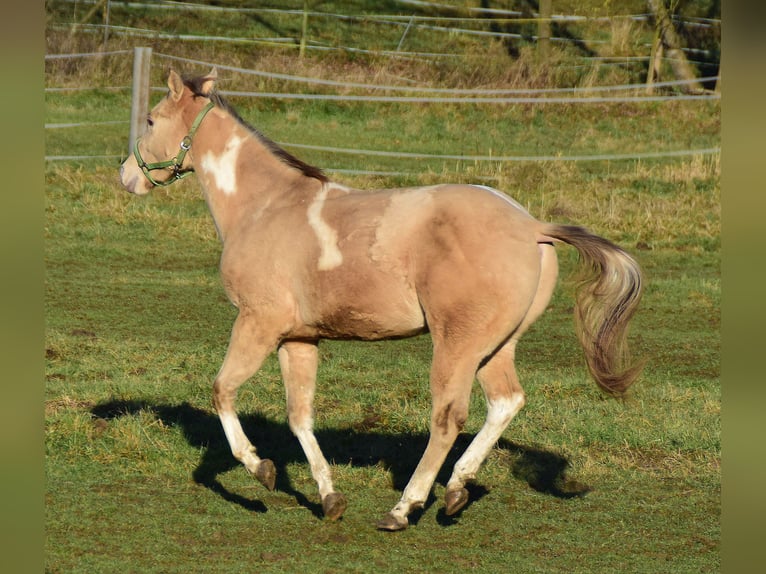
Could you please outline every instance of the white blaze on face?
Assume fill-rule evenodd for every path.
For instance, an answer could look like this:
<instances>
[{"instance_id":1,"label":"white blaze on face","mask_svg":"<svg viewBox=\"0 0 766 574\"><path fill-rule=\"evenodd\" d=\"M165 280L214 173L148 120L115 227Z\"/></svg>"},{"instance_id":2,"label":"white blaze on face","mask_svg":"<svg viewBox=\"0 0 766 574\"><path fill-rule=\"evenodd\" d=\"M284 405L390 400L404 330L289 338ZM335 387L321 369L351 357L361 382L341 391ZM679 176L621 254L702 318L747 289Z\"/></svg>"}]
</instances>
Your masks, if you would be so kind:
<instances>
[{"instance_id":1,"label":"white blaze on face","mask_svg":"<svg viewBox=\"0 0 766 574\"><path fill-rule=\"evenodd\" d=\"M236 168L238 155L242 144L245 140L237 135L232 135L226 143L223 151L218 156L212 152L206 153L202 160L201 165L202 169L213 176L216 185L225 195L233 195L236 191Z\"/></svg>"},{"instance_id":2,"label":"white blaze on face","mask_svg":"<svg viewBox=\"0 0 766 574\"><path fill-rule=\"evenodd\" d=\"M320 255L318 265L318 270L329 270L338 267L343 262L343 257L337 245L337 232L326 222L322 219L321 214L323 208L328 194L332 187L331 185L323 185L316 197L309 207L307 213L309 223L316 235L319 243L320 251Z\"/></svg>"}]
</instances>

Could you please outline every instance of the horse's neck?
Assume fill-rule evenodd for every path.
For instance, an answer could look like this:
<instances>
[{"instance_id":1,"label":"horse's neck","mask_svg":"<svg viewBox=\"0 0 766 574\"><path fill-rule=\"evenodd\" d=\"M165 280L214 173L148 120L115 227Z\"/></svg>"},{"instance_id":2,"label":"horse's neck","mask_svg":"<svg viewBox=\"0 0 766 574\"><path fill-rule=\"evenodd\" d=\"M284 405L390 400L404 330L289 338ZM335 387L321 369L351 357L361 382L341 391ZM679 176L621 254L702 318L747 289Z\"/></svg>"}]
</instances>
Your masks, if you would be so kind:
<instances>
[{"instance_id":1,"label":"horse's neck","mask_svg":"<svg viewBox=\"0 0 766 574\"><path fill-rule=\"evenodd\" d=\"M250 221L269 207L291 200L290 196L303 190L307 192L322 185L317 181L306 177L274 156L257 136L230 116L221 114L216 116L214 122L204 122L205 130L200 130L194 142L195 154L195 169L204 189L206 199L221 240L225 242L226 236L246 219Z\"/></svg>"}]
</instances>

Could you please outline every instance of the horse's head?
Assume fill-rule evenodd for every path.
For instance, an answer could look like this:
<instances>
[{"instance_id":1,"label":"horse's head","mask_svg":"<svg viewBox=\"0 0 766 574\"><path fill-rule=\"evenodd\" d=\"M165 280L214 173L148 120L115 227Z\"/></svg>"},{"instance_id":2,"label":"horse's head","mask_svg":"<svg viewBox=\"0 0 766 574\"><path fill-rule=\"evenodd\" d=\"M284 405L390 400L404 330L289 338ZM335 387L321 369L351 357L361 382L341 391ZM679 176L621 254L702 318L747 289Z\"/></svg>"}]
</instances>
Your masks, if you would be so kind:
<instances>
[{"instance_id":1,"label":"horse's head","mask_svg":"<svg viewBox=\"0 0 766 574\"><path fill-rule=\"evenodd\" d=\"M171 70L167 82L170 91L151 111L147 117L145 133L136 140L132 154L125 160L120 169L121 182L129 192L139 195L144 195L157 185L168 185L194 170L188 153L196 130L207 112L213 105L207 97L214 88L217 73L214 68L209 75L195 80L194 91L188 86L176 72Z\"/></svg>"}]
</instances>

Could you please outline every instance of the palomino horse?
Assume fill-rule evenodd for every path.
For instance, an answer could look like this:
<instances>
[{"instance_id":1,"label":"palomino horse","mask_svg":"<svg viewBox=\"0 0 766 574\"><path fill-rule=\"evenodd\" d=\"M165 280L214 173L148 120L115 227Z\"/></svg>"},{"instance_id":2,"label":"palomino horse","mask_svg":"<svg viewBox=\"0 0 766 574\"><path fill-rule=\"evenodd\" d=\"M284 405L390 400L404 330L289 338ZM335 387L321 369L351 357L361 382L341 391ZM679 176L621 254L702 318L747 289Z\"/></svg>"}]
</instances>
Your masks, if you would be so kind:
<instances>
[{"instance_id":1,"label":"palomino horse","mask_svg":"<svg viewBox=\"0 0 766 574\"><path fill-rule=\"evenodd\" d=\"M641 296L641 273L638 264L618 246L579 227L542 223L504 194L483 186L445 185L364 192L331 182L320 170L297 159L244 122L215 91L215 69L209 75L185 80L171 70L168 94L150 111L146 132L121 168L121 181L129 192L140 195L196 171L223 246L220 269L226 293L238 310L225 360L213 384L214 404L234 456L270 490L275 486L275 468L271 460L260 458L243 431L235 410L236 389L257 372L265 358L276 349L286 390L289 426L302 446L318 486L324 514L331 519L340 518L346 507L345 497L335 490L328 464L313 433L313 401L320 339L382 340L430 332L434 348L429 384L433 398L429 443L398 503L377 524L382 530L406 529L410 511L425 504L438 472L466 420L472 383L476 376L487 398L486 422L456 464L445 489L446 512L453 515L468 502L466 486L526 400L514 368L515 348L522 334L545 311L559 274L554 242L573 244L591 275L578 289L575 325L590 371L600 387L613 396L623 395L642 367L627 365L626 330Z\"/></svg>"}]
</instances>

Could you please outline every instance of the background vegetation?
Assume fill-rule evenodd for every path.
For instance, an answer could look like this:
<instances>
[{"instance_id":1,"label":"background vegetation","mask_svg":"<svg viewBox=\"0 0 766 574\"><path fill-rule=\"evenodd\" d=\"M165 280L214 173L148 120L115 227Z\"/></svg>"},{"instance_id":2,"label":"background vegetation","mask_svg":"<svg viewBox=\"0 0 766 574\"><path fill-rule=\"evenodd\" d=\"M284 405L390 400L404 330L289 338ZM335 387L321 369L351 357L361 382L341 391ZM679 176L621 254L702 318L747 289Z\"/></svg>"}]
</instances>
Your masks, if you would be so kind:
<instances>
[{"instance_id":1,"label":"background vegetation","mask_svg":"<svg viewBox=\"0 0 766 574\"><path fill-rule=\"evenodd\" d=\"M345 50L299 49L260 43L127 37L86 26L104 19L100 11L84 22L90 4L48 1L47 54L103 52L100 58L46 60L46 124L85 123L75 128L46 128L46 156L104 156L46 163L46 560L48 572L323 571L713 572L719 568L720 452L720 172L718 154L631 161L499 162L375 157L293 149L344 183L364 188L449 181L482 182L505 190L540 218L582 224L624 245L639 258L648 279L647 293L631 333L635 353L649 358L645 373L624 405L602 397L588 379L571 325L571 285L563 280L548 311L520 344L518 366L529 401L480 471L470 506L454 519L439 510L448 468L439 476L433 500L405 533L392 536L374 531L374 521L396 502L427 441L429 337L374 344L328 342L322 345L317 406L318 438L351 505L342 522L323 522L308 465L285 423L284 396L275 359L241 392L239 404L246 430L264 455L273 458L280 472L276 492L266 492L232 459L210 401L210 385L222 359L234 313L224 296L217 274L218 241L193 177L139 200L120 190L116 168L127 147L127 123L130 111L131 55L108 53L141 44L154 47L153 85L161 87L168 63L188 72L206 72L210 62L225 66L220 88L241 91L367 94L367 90L301 84L234 71L239 68L356 82L447 88L581 88L643 81L647 70L635 65L607 65L574 43L553 44L549 58L541 62L531 41L486 38L419 28L405 37L408 52L451 52L451 58L399 57ZM550 104L408 104L231 97L242 116L279 142L431 154L517 156L614 154L713 148L719 145L720 113L718 100ZM111 24L177 33L301 39L300 15L189 14L173 10L129 9L111 2ZM313 44L394 51L403 33L369 21L376 14L463 16L463 11L361 1L310 3L311 10L369 16L353 23L311 16L308 35ZM584 46L599 56L645 55L653 30L646 22L616 20L570 24L553 33L607 42ZM643 2L554 2L554 12L594 17L643 13ZM452 463L483 421L484 405L477 389L466 433L451 456ZM676 11L690 17L716 17L713 3L685 2ZM720 54L718 40L699 31L685 35L688 45ZM520 25L477 21L460 26L515 31ZM576 267L574 253L561 249L563 278ZM492 8L530 8L498 1ZM205 62L171 61L157 54Z\"/></svg>"}]
</instances>

